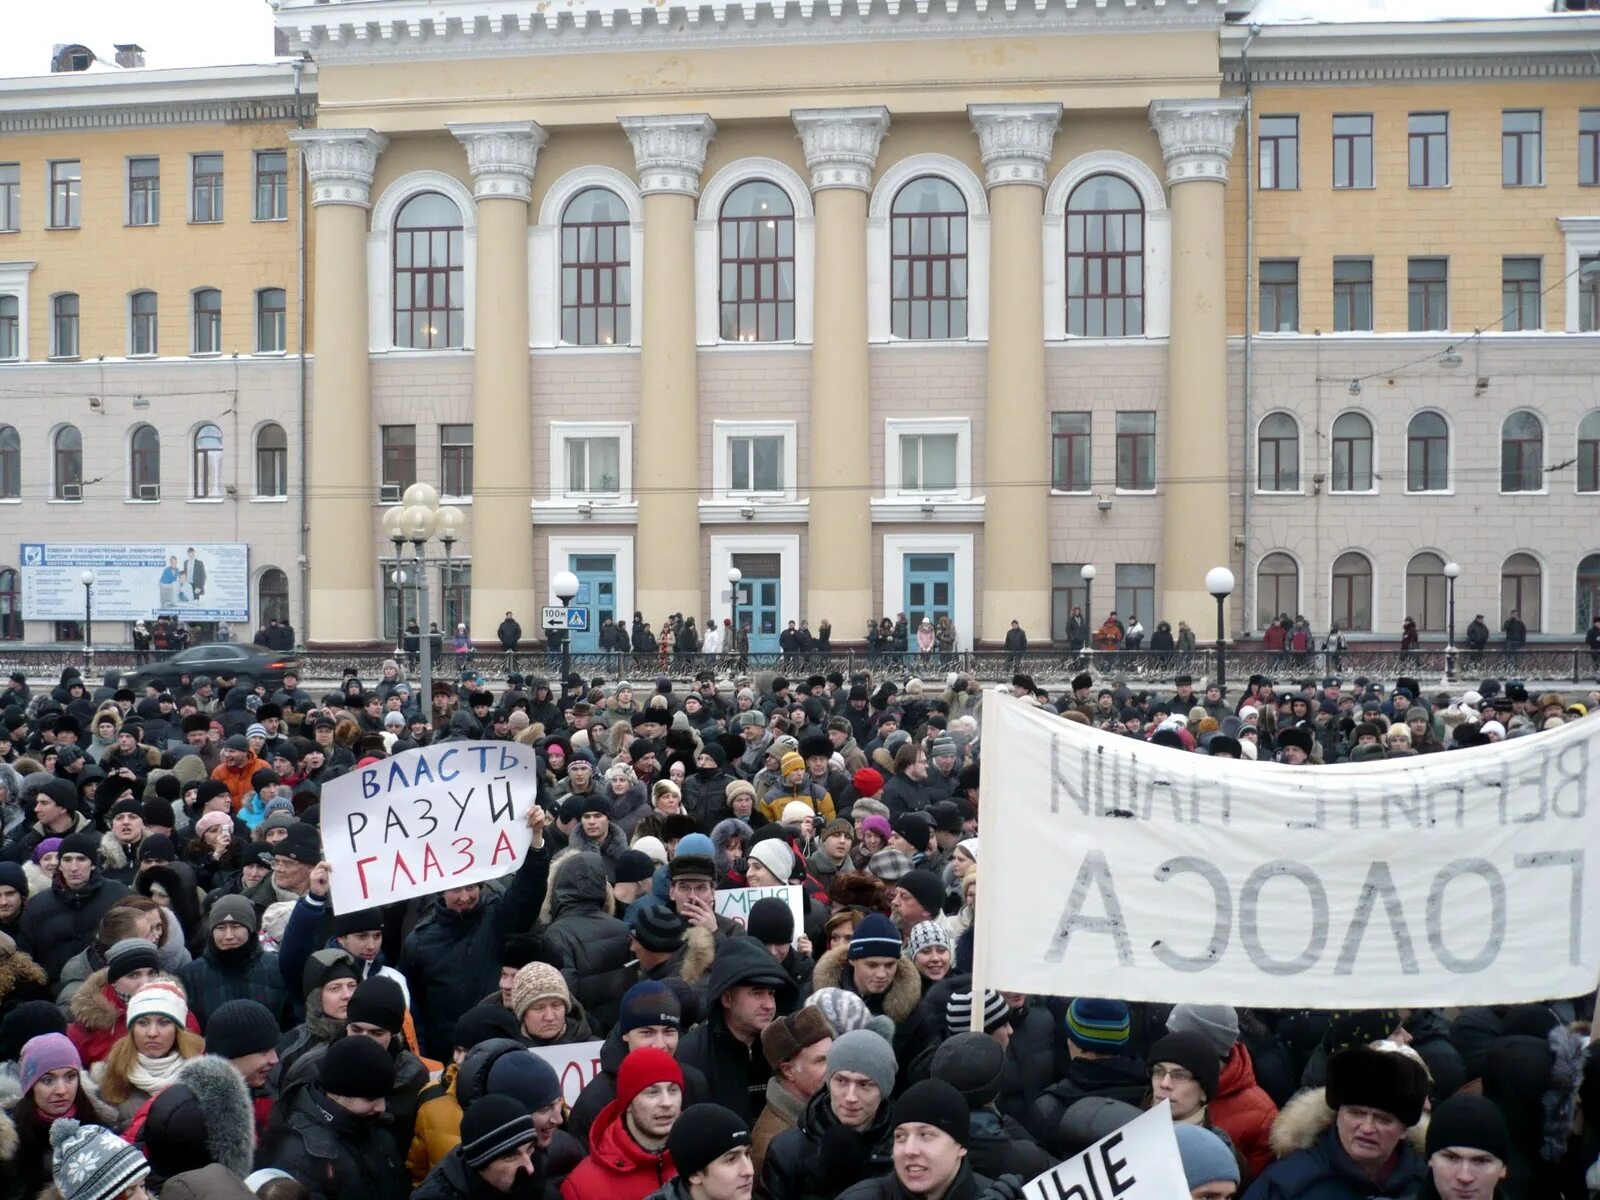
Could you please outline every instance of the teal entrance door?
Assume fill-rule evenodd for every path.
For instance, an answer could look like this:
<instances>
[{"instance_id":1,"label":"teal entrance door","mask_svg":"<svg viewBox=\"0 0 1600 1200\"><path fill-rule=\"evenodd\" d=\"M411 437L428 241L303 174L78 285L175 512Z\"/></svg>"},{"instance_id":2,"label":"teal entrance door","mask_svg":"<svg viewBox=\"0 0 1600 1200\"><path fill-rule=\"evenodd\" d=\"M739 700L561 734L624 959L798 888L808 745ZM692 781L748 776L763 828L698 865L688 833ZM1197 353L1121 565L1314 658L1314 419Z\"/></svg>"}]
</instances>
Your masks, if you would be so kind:
<instances>
[{"instance_id":1,"label":"teal entrance door","mask_svg":"<svg viewBox=\"0 0 1600 1200\"><path fill-rule=\"evenodd\" d=\"M571 554L569 558L569 569L579 580L579 590L572 603L574 607L585 607L590 610L588 630L571 634L571 652L576 654L595 653L598 649L598 633L606 618L615 621L617 616L616 593L616 561L614 555Z\"/></svg>"},{"instance_id":2,"label":"teal entrance door","mask_svg":"<svg viewBox=\"0 0 1600 1200\"><path fill-rule=\"evenodd\" d=\"M748 627L750 631L750 652L757 654L774 654L779 651L780 613L780 581L776 578L746 578L739 583L735 618L740 627Z\"/></svg>"},{"instance_id":3,"label":"teal entrance door","mask_svg":"<svg viewBox=\"0 0 1600 1200\"><path fill-rule=\"evenodd\" d=\"M953 602L954 586L954 556L950 554L906 554L904 561L904 610L907 616L911 648L915 649L915 636L923 618L929 619L937 628L940 617L954 618Z\"/></svg>"}]
</instances>

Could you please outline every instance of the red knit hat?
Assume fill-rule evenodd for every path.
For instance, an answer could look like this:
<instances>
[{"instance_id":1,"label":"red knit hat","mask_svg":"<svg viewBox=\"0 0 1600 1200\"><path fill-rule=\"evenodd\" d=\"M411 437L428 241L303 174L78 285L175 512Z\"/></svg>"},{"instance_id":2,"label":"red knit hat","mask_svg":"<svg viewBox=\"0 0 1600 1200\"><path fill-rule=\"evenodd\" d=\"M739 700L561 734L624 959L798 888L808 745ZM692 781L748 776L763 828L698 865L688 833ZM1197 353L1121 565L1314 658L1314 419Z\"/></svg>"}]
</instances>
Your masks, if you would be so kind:
<instances>
[{"instance_id":1,"label":"red knit hat","mask_svg":"<svg viewBox=\"0 0 1600 1200\"><path fill-rule=\"evenodd\" d=\"M617 1074L617 1100L620 1107L626 1109L641 1092L658 1083L673 1083L683 1088L683 1075L681 1069L671 1055L660 1049L652 1047L643 1047L627 1054Z\"/></svg>"},{"instance_id":2,"label":"red knit hat","mask_svg":"<svg viewBox=\"0 0 1600 1200\"><path fill-rule=\"evenodd\" d=\"M884 785L884 779L881 773L871 767L864 767L857 770L852 777L852 783L859 796L872 797L877 795L882 789Z\"/></svg>"}]
</instances>

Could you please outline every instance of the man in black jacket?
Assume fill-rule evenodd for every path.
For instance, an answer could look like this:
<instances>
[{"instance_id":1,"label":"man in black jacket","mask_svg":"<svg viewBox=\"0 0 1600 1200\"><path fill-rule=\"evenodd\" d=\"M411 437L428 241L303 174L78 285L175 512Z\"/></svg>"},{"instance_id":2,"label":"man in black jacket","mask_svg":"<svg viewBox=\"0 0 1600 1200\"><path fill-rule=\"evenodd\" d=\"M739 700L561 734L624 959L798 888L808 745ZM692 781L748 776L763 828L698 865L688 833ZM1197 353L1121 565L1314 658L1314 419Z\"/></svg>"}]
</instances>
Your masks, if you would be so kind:
<instances>
[{"instance_id":1,"label":"man in black jacket","mask_svg":"<svg viewBox=\"0 0 1600 1200\"><path fill-rule=\"evenodd\" d=\"M1047 1088L1032 1107L1028 1130L1047 1150L1061 1158L1082 1148L1071 1144L1064 1125L1068 1110L1079 1100L1092 1096L1112 1098L1139 1107L1151 1085L1143 1062L1127 1053L1131 1032L1131 1014L1124 1001L1078 997L1068 1007L1066 1031L1070 1060L1065 1078Z\"/></svg>"},{"instance_id":2,"label":"man in black jacket","mask_svg":"<svg viewBox=\"0 0 1600 1200\"><path fill-rule=\"evenodd\" d=\"M99 870L99 837L90 830L82 830L66 838L60 846L57 872L49 890L32 896L23 913L16 940L19 949L30 955L45 972L53 987L67 963L88 947L95 937L103 914L119 899L128 894L127 886L105 878Z\"/></svg>"},{"instance_id":3,"label":"man in black jacket","mask_svg":"<svg viewBox=\"0 0 1600 1200\"><path fill-rule=\"evenodd\" d=\"M705 1021L689 1032L679 1044L678 1061L703 1073L708 1083L711 1101L725 1106L749 1124L764 1106L766 1085L772 1073L759 1045L761 1033L777 1014L792 1010L797 994L792 980L761 944L747 937L731 937L719 941L709 975L706 1000L709 1013Z\"/></svg>"},{"instance_id":4,"label":"man in black jacket","mask_svg":"<svg viewBox=\"0 0 1600 1200\"><path fill-rule=\"evenodd\" d=\"M452 1036L456 1019L499 986L499 945L509 933L530 928L542 904L548 883L549 856L545 848L544 833L548 818L543 806L532 804L526 821L532 834L529 850L503 895L476 886L448 889L436 898L436 905L406 937L400 966L408 981L422 1049L427 1056L449 1062L453 1051Z\"/></svg>"},{"instance_id":5,"label":"man in black jacket","mask_svg":"<svg viewBox=\"0 0 1600 1200\"><path fill-rule=\"evenodd\" d=\"M508 610L497 629L497 636L505 656L507 672L515 670L515 652L522 637L522 628L515 618L512 611Z\"/></svg>"},{"instance_id":6,"label":"man in black jacket","mask_svg":"<svg viewBox=\"0 0 1600 1200\"><path fill-rule=\"evenodd\" d=\"M555 865L550 877L550 921L543 933L545 948L559 956L568 988L587 1014L594 1033L602 1036L617 1020L621 996L627 990L630 934L627 926L614 915L614 902L606 861L600 854L568 850Z\"/></svg>"}]
</instances>

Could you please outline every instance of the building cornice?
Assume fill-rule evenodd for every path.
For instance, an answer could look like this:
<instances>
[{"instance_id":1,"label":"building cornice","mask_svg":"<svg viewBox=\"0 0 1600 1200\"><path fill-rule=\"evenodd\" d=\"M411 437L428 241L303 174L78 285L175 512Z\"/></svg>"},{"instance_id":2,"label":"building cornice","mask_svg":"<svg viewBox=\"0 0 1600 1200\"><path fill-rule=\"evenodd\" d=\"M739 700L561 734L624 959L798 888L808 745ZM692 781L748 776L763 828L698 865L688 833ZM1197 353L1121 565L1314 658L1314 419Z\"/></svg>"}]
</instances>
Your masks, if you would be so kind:
<instances>
[{"instance_id":1,"label":"building cornice","mask_svg":"<svg viewBox=\"0 0 1600 1200\"><path fill-rule=\"evenodd\" d=\"M1105 32L1219 27L1228 0L935 0L641 0L540 0L512 11L490 0L276 0L276 23L293 51L310 53L323 63L422 58L455 58L669 46L677 48L734 43L903 37L1014 36L1051 32Z\"/></svg>"},{"instance_id":2,"label":"building cornice","mask_svg":"<svg viewBox=\"0 0 1600 1200\"><path fill-rule=\"evenodd\" d=\"M315 120L317 79L314 64L300 63L299 92L296 96L296 63L285 63L159 71L149 70L0 79L0 133L16 134L231 123L295 123Z\"/></svg>"}]
</instances>

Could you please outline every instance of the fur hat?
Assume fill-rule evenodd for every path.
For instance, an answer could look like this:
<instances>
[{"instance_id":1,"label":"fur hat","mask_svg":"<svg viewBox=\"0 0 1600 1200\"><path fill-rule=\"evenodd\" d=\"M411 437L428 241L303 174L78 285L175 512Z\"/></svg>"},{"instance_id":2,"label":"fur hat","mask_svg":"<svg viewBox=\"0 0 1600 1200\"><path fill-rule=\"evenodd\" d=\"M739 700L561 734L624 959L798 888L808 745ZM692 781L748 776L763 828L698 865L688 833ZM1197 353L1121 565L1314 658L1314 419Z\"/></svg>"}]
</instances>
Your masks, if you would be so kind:
<instances>
[{"instance_id":1,"label":"fur hat","mask_svg":"<svg viewBox=\"0 0 1600 1200\"><path fill-rule=\"evenodd\" d=\"M1338 1052L1328 1060L1326 1098L1329 1107L1336 1110L1348 1105L1372 1108L1391 1114L1409 1128L1420 1120L1431 1086L1427 1070L1418 1059L1398 1049L1384 1050L1371 1046L1359 1045Z\"/></svg>"}]
</instances>

